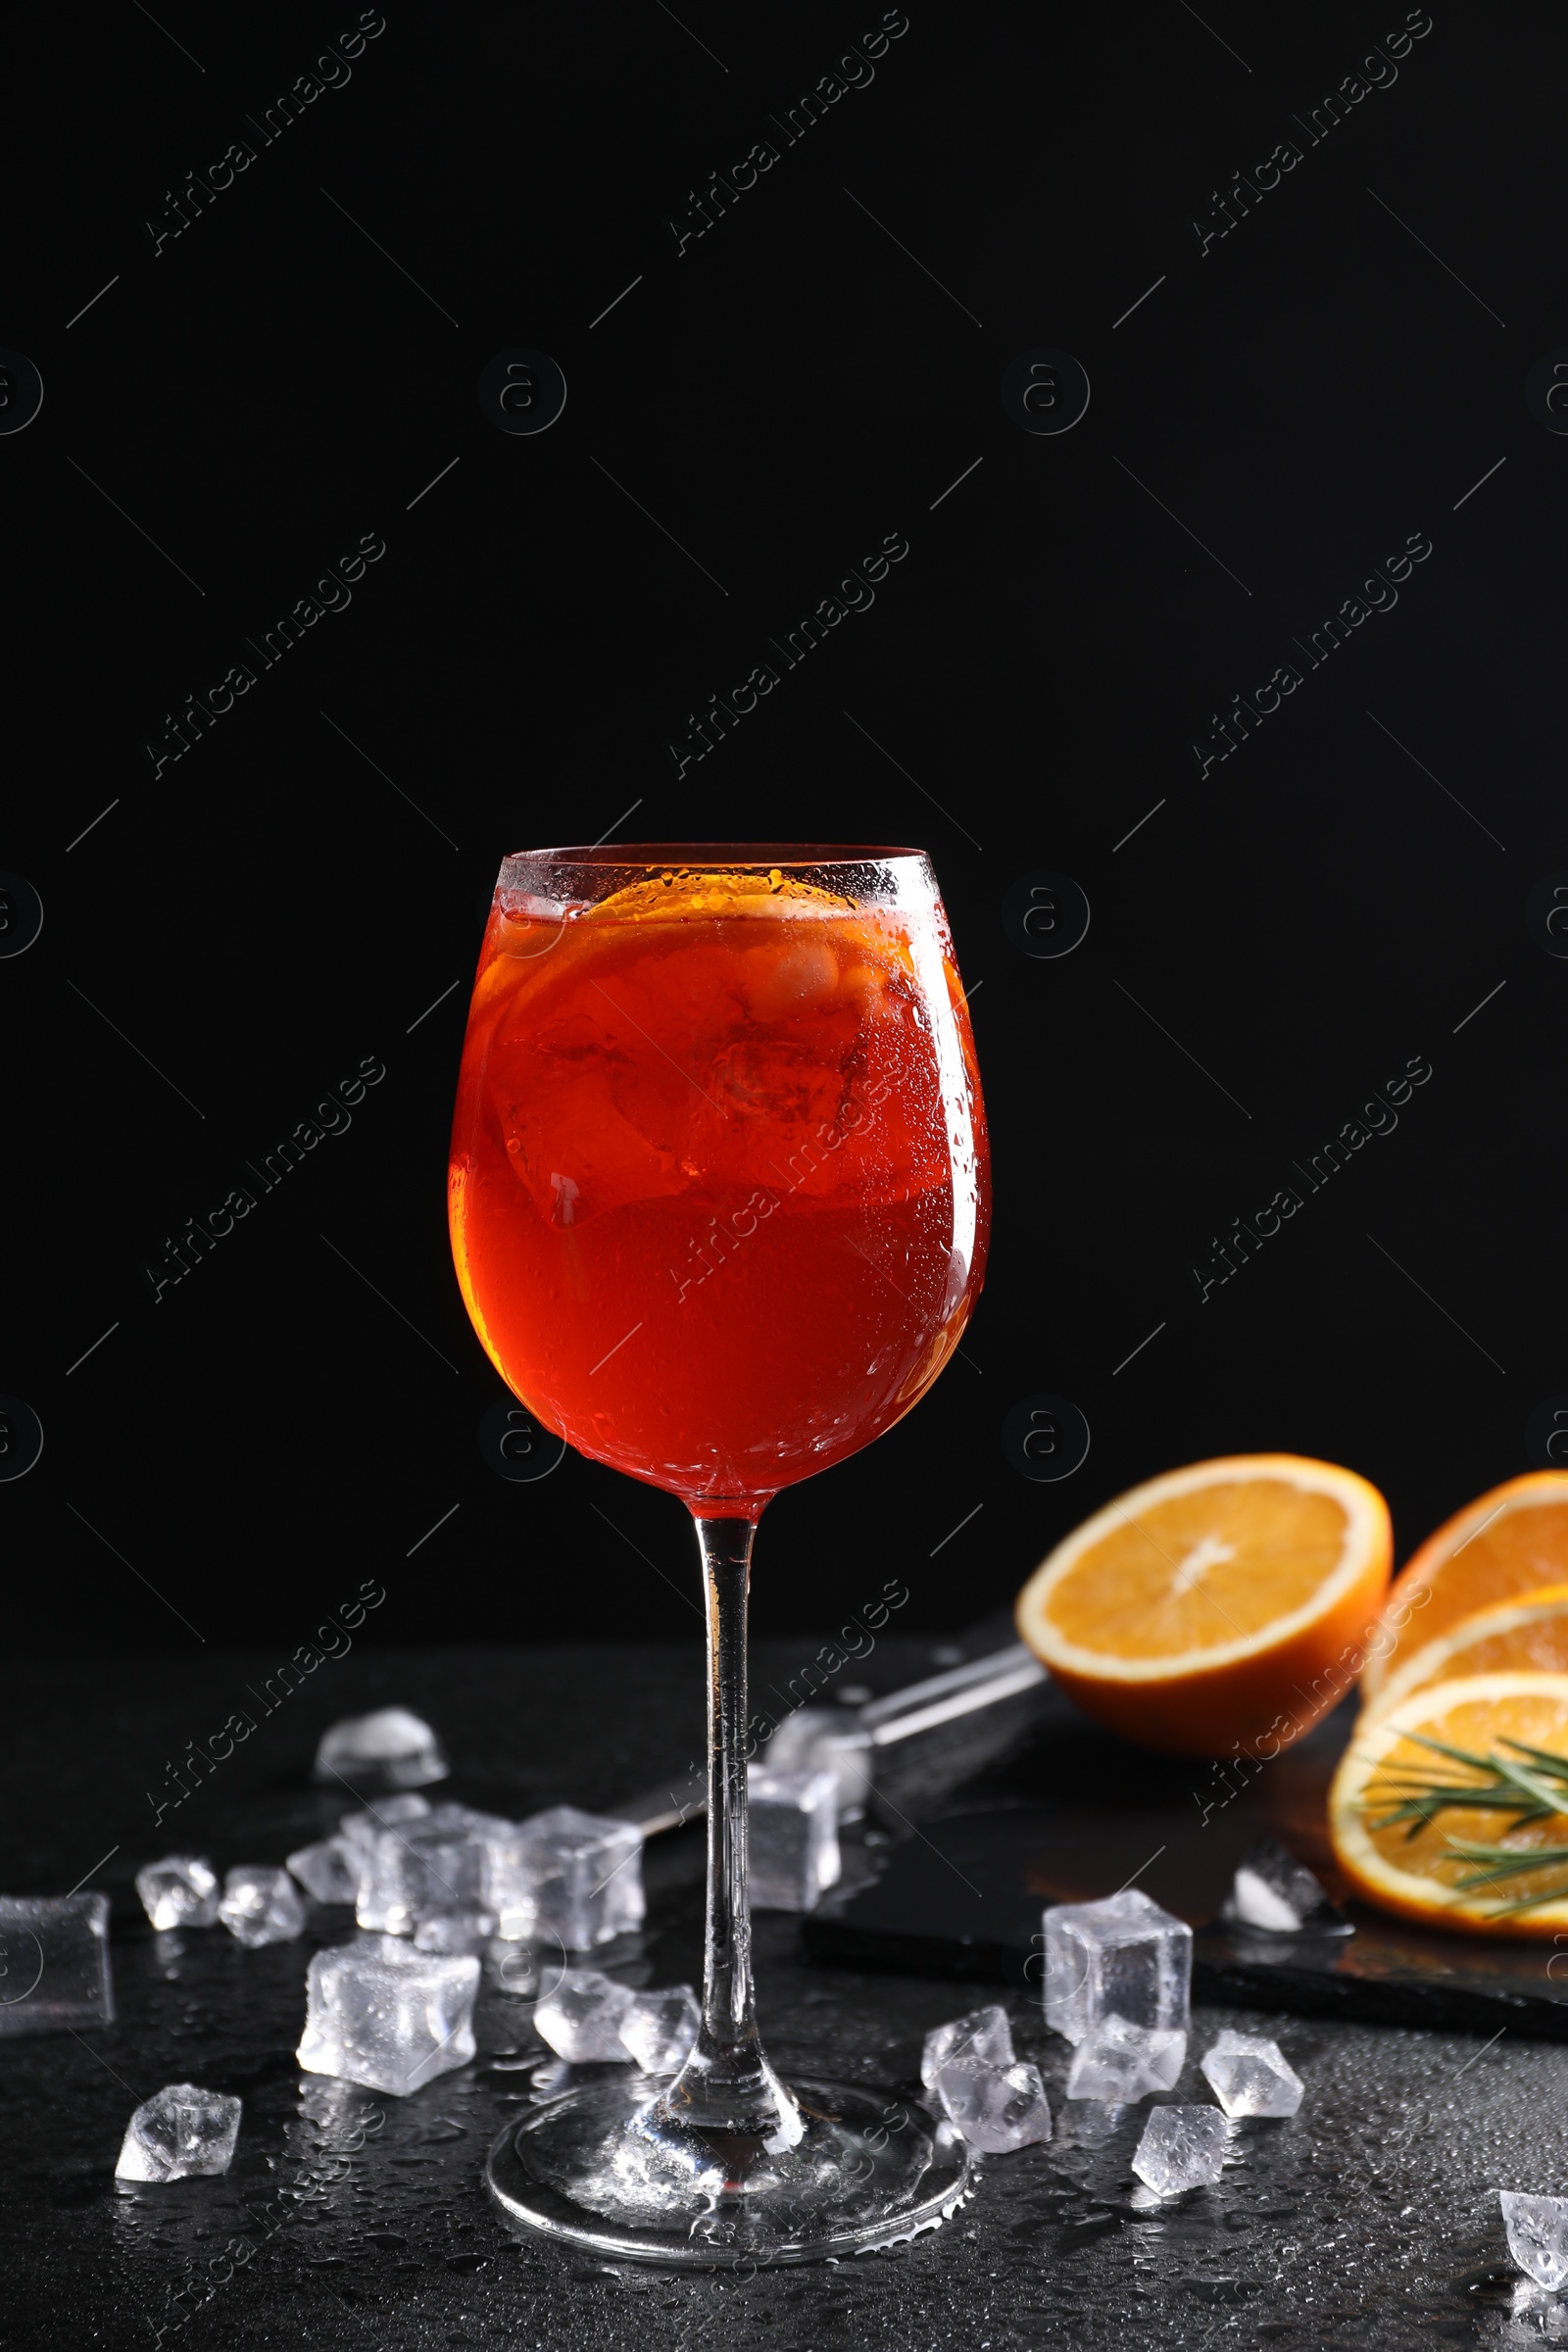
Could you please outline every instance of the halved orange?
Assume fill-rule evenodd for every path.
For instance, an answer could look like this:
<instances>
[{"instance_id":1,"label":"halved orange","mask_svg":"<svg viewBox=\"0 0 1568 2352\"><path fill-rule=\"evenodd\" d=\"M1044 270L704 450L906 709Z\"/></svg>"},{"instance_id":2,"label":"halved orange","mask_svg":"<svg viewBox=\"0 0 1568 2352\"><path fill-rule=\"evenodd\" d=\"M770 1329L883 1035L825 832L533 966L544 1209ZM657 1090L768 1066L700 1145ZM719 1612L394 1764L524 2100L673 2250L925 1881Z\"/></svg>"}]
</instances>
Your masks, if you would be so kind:
<instances>
[{"instance_id":1,"label":"halved orange","mask_svg":"<svg viewBox=\"0 0 1568 2352\"><path fill-rule=\"evenodd\" d=\"M1337 1465L1284 1453L1222 1457L1165 1474L1111 1501L1056 1545L1024 1588L1016 1611L1019 1634L1088 1714L1145 1745L1189 1755L1278 1754L1343 1697L1354 1682L1386 1590L1393 1553L1388 1506L1368 1481Z\"/></svg>"},{"instance_id":2,"label":"halved orange","mask_svg":"<svg viewBox=\"0 0 1568 2352\"><path fill-rule=\"evenodd\" d=\"M1429 1685L1385 1713L1362 1719L1337 1772L1329 1799L1329 1826L1336 1858L1357 1892L1384 1909L1444 1929L1541 1939L1568 1927L1568 1817L1553 1815L1520 1828L1510 1813L1490 1809L1446 1809L1409 1838L1406 1823L1388 1823L1387 1815L1420 1784L1446 1780L1473 1787L1484 1785L1484 1776L1421 1743L1431 1740L1484 1758L1494 1752L1527 1765L1508 1741L1568 1757L1568 1674L1514 1672L1474 1676ZM1453 1842L1559 1855L1557 1865L1506 1876L1453 1852ZM1549 1890L1552 1897L1528 1910L1499 1917L1509 1905ZM1482 1882L1461 1889L1461 1879Z\"/></svg>"},{"instance_id":3,"label":"halved orange","mask_svg":"<svg viewBox=\"0 0 1568 2352\"><path fill-rule=\"evenodd\" d=\"M1385 1714L1405 1697L1436 1683L1502 1671L1568 1672L1568 1582L1478 1609L1400 1658L1363 1708L1363 1722Z\"/></svg>"},{"instance_id":4,"label":"halved orange","mask_svg":"<svg viewBox=\"0 0 1568 2352\"><path fill-rule=\"evenodd\" d=\"M1405 1656L1478 1608L1568 1580L1568 1472L1528 1473L1494 1488L1460 1510L1427 1539L1395 1580L1363 1677L1363 1692L1369 1699L1380 1692L1401 1648Z\"/></svg>"}]
</instances>

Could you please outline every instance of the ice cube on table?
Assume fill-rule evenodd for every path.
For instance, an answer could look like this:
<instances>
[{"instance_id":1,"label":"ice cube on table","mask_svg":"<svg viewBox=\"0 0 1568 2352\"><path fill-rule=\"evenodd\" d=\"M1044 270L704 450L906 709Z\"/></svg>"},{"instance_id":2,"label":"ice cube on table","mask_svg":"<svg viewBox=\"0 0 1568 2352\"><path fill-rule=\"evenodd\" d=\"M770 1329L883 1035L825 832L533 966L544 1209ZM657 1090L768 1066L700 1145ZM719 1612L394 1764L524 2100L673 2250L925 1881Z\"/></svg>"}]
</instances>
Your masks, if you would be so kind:
<instances>
[{"instance_id":1,"label":"ice cube on table","mask_svg":"<svg viewBox=\"0 0 1568 2352\"><path fill-rule=\"evenodd\" d=\"M387 1829L400 1827L410 1821L427 1816L431 1810L430 1801L417 1793L382 1797L372 1804L346 1812L340 1819L338 1834L356 1850L368 1854L377 1836Z\"/></svg>"},{"instance_id":2,"label":"ice cube on table","mask_svg":"<svg viewBox=\"0 0 1568 2352\"><path fill-rule=\"evenodd\" d=\"M233 2158L242 2110L242 2100L186 2083L168 2085L135 2109L127 2126L116 2169L117 2179L159 2182L193 2177L225 2175Z\"/></svg>"},{"instance_id":3,"label":"ice cube on table","mask_svg":"<svg viewBox=\"0 0 1568 2352\"><path fill-rule=\"evenodd\" d=\"M926 2035L921 2060L921 2079L927 2089L934 2085L938 2070L951 2059L975 2057L1003 2070L1016 2062L1006 2011L995 2003L941 2025Z\"/></svg>"},{"instance_id":4,"label":"ice cube on table","mask_svg":"<svg viewBox=\"0 0 1568 2352\"><path fill-rule=\"evenodd\" d=\"M808 1913L841 1874L841 1862L837 1832L837 1775L831 1770L781 1772L754 1766L749 1773L750 1895L754 1906Z\"/></svg>"},{"instance_id":5,"label":"ice cube on table","mask_svg":"<svg viewBox=\"0 0 1568 2352\"><path fill-rule=\"evenodd\" d=\"M949 2058L937 2071L933 2087L951 2123L970 2145L985 2153L1008 2153L1052 2137L1051 2110L1038 2069L1028 2061L1001 2067L977 2057Z\"/></svg>"},{"instance_id":6,"label":"ice cube on table","mask_svg":"<svg viewBox=\"0 0 1568 2352\"><path fill-rule=\"evenodd\" d=\"M475 1953L481 1950L495 1935L497 1924L495 1914L484 1911L457 1911L429 1915L421 1919L415 1932L414 1943L416 1950L440 1953Z\"/></svg>"},{"instance_id":7,"label":"ice cube on table","mask_svg":"<svg viewBox=\"0 0 1568 2352\"><path fill-rule=\"evenodd\" d=\"M646 1912L641 1871L642 1834L633 1824L564 1805L547 1809L516 1824L505 1824L485 1838L485 1905L497 1914L502 1938L552 1943L567 1951L585 1951L640 1927Z\"/></svg>"},{"instance_id":8,"label":"ice cube on table","mask_svg":"<svg viewBox=\"0 0 1568 2352\"><path fill-rule=\"evenodd\" d=\"M76 1893L59 1898L0 1897L0 2037L78 2029L114 2021L114 2007L108 1948L109 1901L102 1893Z\"/></svg>"},{"instance_id":9,"label":"ice cube on table","mask_svg":"<svg viewBox=\"0 0 1568 2352\"><path fill-rule=\"evenodd\" d=\"M1291 2116L1298 2110L1305 2087L1274 2040L1224 2030L1200 2061L1200 2068L1227 2116Z\"/></svg>"},{"instance_id":10,"label":"ice cube on table","mask_svg":"<svg viewBox=\"0 0 1568 2352\"><path fill-rule=\"evenodd\" d=\"M1351 1924L1333 1903L1317 1878L1276 1840L1267 1838L1252 1848L1238 1866L1220 1916L1229 1923L1268 1933L1298 1933L1307 1929L1344 1934L1354 1933Z\"/></svg>"},{"instance_id":11,"label":"ice cube on table","mask_svg":"<svg viewBox=\"0 0 1568 2352\"><path fill-rule=\"evenodd\" d=\"M360 1853L341 1834L304 1846L287 1856L286 1868L315 1900L321 1903L354 1903L357 1898L361 1876Z\"/></svg>"},{"instance_id":12,"label":"ice cube on table","mask_svg":"<svg viewBox=\"0 0 1568 2352\"><path fill-rule=\"evenodd\" d=\"M637 1994L619 2016L617 2031L622 2044L644 2073L673 2073L683 2065L695 2042L701 2020L699 2005L690 1984Z\"/></svg>"},{"instance_id":13,"label":"ice cube on table","mask_svg":"<svg viewBox=\"0 0 1568 2352\"><path fill-rule=\"evenodd\" d=\"M369 1932L409 1936L425 1920L493 1910L486 1898L487 1838L510 1835L514 1825L460 1805L445 1803L404 1823L381 1828L371 1840L357 1895L357 1922Z\"/></svg>"},{"instance_id":14,"label":"ice cube on table","mask_svg":"<svg viewBox=\"0 0 1568 2352\"><path fill-rule=\"evenodd\" d=\"M1193 1931L1138 1889L1127 1889L1097 1902L1053 1905L1044 1912L1046 1958L1044 1997L1046 2023L1074 2043L1081 2040L1093 2025L1113 2014L1144 2028L1188 2030Z\"/></svg>"},{"instance_id":15,"label":"ice cube on table","mask_svg":"<svg viewBox=\"0 0 1568 2352\"><path fill-rule=\"evenodd\" d=\"M562 1970L534 2007L534 2030L560 2056L574 2064L610 2061L625 2062L629 2054L618 2028L634 1997L630 1988L594 1970Z\"/></svg>"},{"instance_id":16,"label":"ice cube on table","mask_svg":"<svg viewBox=\"0 0 1568 2352\"><path fill-rule=\"evenodd\" d=\"M833 1771L837 1782L837 1813L840 1823L863 1818L870 1797L871 1735L858 1723L851 1708L804 1707L797 1708L776 1727L761 1755L760 1766L771 1772Z\"/></svg>"},{"instance_id":17,"label":"ice cube on table","mask_svg":"<svg viewBox=\"0 0 1568 2352\"><path fill-rule=\"evenodd\" d=\"M1510 2253L1518 2267L1542 2286L1554 2293L1568 2281L1568 2198L1500 2190L1499 2197Z\"/></svg>"},{"instance_id":18,"label":"ice cube on table","mask_svg":"<svg viewBox=\"0 0 1568 2352\"><path fill-rule=\"evenodd\" d=\"M286 1870L261 1866L237 1866L227 1872L218 1916L239 1942L251 1947L297 1938L305 1927L305 1912L297 1890Z\"/></svg>"},{"instance_id":19,"label":"ice cube on table","mask_svg":"<svg viewBox=\"0 0 1568 2352\"><path fill-rule=\"evenodd\" d=\"M432 1727L406 1708L395 1706L336 1722L322 1735L315 1761L316 1780L356 1788L414 1789L448 1777L450 1766Z\"/></svg>"},{"instance_id":20,"label":"ice cube on table","mask_svg":"<svg viewBox=\"0 0 1568 2352\"><path fill-rule=\"evenodd\" d=\"M1231 2135L1227 2120L1217 2107L1165 2105L1152 2109L1131 2165L1133 2170L1157 2195L1166 2196L1218 2180Z\"/></svg>"},{"instance_id":21,"label":"ice cube on table","mask_svg":"<svg viewBox=\"0 0 1568 2352\"><path fill-rule=\"evenodd\" d=\"M218 1924L219 1881L209 1861L204 1857L171 1855L142 1867L135 1875L136 1889L152 1927L161 1931L182 1928L208 1928Z\"/></svg>"},{"instance_id":22,"label":"ice cube on table","mask_svg":"<svg viewBox=\"0 0 1568 2352\"><path fill-rule=\"evenodd\" d=\"M317 1952L308 1969L308 2021L297 2052L299 2065L308 2072L335 2076L401 2098L472 2059L476 2051L471 2017L480 1976L480 1961L471 1955L441 1955L417 1951L405 1940L379 1936Z\"/></svg>"},{"instance_id":23,"label":"ice cube on table","mask_svg":"<svg viewBox=\"0 0 1568 2352\"><path fill-rule=\"evenodd\" d=\"M1133 2103L1155 2091L1173 2089L1185 2062L1187 2035L1179 2029L1142 2028L1112 2013L1095 2023L1077 2045L1066 2083L1068 2099Z\"/></svg>"}]
</instances>

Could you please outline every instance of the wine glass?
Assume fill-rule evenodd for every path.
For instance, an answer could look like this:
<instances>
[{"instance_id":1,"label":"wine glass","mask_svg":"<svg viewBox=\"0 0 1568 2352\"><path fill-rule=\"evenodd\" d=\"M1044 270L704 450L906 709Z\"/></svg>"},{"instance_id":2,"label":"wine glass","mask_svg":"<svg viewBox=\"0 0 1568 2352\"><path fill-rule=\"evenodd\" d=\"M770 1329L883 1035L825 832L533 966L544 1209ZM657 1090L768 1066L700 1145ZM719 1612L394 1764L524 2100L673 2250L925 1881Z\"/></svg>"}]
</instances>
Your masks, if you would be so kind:
<instances>
[{"instance_id":1,"label":"wine glass","mask_svg":"<svg viewBox=\"0 0 1568 2352\"><path fill-rule=\"evenodd\" d=\"M708 1886L702 2029L687 2064L664 2084L627 2069L585 2077L504 2132L489 2161L491 2189L514 2217L550 2235L606 2253L718 2266L802 2260L869 2245L942 2219L964 2193L968 2156L951 2124L888 2093L815 2078L783 2082L763 2053L756 2019L747 1885L747 1594L755 1524L772 1494L864 1446L917 1403L958 1344L982 1280L989 1216L989 1159L972 1038L935 876L921 852L869 847L617 846L520 853L504 860L479 960L460 1077L451 1155L450 1223L458 1276L477 1334L504 1380L539 1421L582 1452L678 1495L693 1512L706 1587L709 1673Z\"/></svg>"}]
</instances>

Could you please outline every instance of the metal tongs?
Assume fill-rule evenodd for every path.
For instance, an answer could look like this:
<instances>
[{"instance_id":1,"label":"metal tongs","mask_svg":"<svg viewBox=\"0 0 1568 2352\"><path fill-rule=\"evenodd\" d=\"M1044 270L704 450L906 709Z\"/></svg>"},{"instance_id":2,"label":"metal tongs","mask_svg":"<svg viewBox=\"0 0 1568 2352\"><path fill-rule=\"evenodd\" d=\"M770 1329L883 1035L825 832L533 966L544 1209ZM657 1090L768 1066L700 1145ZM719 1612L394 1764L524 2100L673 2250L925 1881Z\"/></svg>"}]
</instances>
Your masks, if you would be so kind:
<instances>
[{"instance_id":1,"label":"metal tongs","mask_svg":"<svg viewBox=\"0 0 1568 2352\"><path fill-rule=\"evenodd\" d=\"M871 1815L895 1827L905 1825L911 1810L928 1810L982 1766L994 1762L1026 1733L1036 1714L1049 1672L1023 1643L1015 1642L857 1706L799 1706L780 1723L755 1761L758 1769L794 1772L831 1770L838 1777L840 1821ZM613 1807L613 1817L633 1822L648 1838L678 1826L706 1809L706 1778L694 1772Z\"/></svg>"}]
</instances>

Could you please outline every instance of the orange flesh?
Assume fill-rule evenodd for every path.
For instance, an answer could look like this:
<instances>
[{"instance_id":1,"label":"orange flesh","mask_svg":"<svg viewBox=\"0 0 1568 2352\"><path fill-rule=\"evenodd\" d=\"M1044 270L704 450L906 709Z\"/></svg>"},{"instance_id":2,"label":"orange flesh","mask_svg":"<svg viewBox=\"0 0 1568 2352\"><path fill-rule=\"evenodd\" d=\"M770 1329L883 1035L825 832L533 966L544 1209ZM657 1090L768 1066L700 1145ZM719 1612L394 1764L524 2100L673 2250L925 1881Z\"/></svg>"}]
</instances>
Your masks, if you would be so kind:
<instances>
[{"instance_id":1,"label":"orange flesh","mask_svg":"<svg viewBox=\"0 0 1568 2352\"><path fill-rule=\"evenodd\" d=\"M1443 1653L1430 1656L1419 1679L1400 1691L1401 1699L1439 1683L1491 1672L1515 1671L1568 1671L1568 1588L1543 1588L1538 1595L1514 1596L1459 1622L1447 1638L1440 1637ZM1546 1604L1550 1595L1550 1604L1525 1621L1501 1626L1496 1621L1506 1614L1513 1614L1535 1597ZM1410 1666L1417 1664L1417 1653L1411 1652Z\"/></svg>"},{"instance_id":2,"label":"orange flesh","mask_svg":"<svg viewBox=\"0 0 1568 2352\"><path fill-rule=\"evenodd\" d=\"M1406 1823L1380 1829L1376 1823L1399 1800L1407 1775L1474 1782L1476 1777L1411 1739L1399 1739L1376 1768L1363 1794L1361 1822L1378 1856L1396 1870L1429 1877L1446 1895L1480 1866L1459 1861L1448 1849L1450 1837L1472 1843L1568 1852L1568 1820L1554 1819L1520 1831L1509 1813L1470 1810L1445 1812L1410 1838ZM1559 1752L1568 1751L1568 1685L1559 1699L1529 1693L1498 1701L1461 1703L1421 1723L1422 1736L1483 1756L1508 1739ZM1563 1881L1560 1863L1556 1871L1527 1872L1468 1892L1485 1909L1548 1892L1561 1899Z\"/></svg>"},{"instance_id":3,"label":"orange flesh","mask_svg":"<svg viewBox=\"0 0 1568 2352\"><path fill-rule=\"evenodd\" d=\"M1108 1656L1148 1660L1218 1647L1257 1633L1307 1604L1342 1558L1348 1520L1336 1497L1261 1478L1208 1487L1152 1504L1086 1551L1051 1592L1046 1614L1058 1633L1079 1647Z\"/></svg>"},{"instance_id":4,"label":"orange flesh","mask_svg":"<svg viewBox=\"0 0 1568 2352\"><path fill-rule=\"evenodd\" d=\"M1484 1604L1560 1581L1568 1570L1568 1501L1557 1504L1542 1504L1504 1512L1446 1563L1418 1622L1423 1642Z\"/></svg>"},{"instance_id":5,"label":"orange flesh","mask_svg":"<svg viewBox=\"0 0 1568 2352\"><path fill-rule=\"evenodd\" d=\"M1568 1580L1568 1491L1560 1500L1534 1502L1515 1498L1546 1484L1539 1473L1495 1490L1440 1529L1418 1549L1393 1584L1389 1597L1390 1611L1407 1611L1407 1622L1394 1625L1387 1655L1370 1659L1364 1680L1368 1694L1376 1694L1401 1652L1406 1656L1480 1608ZM1462 1523L1480 1509L1480 1531L1465 1537ZM1489 1524L1482 1504L1502 1506Z\"/></svg>"}]
</instances>

